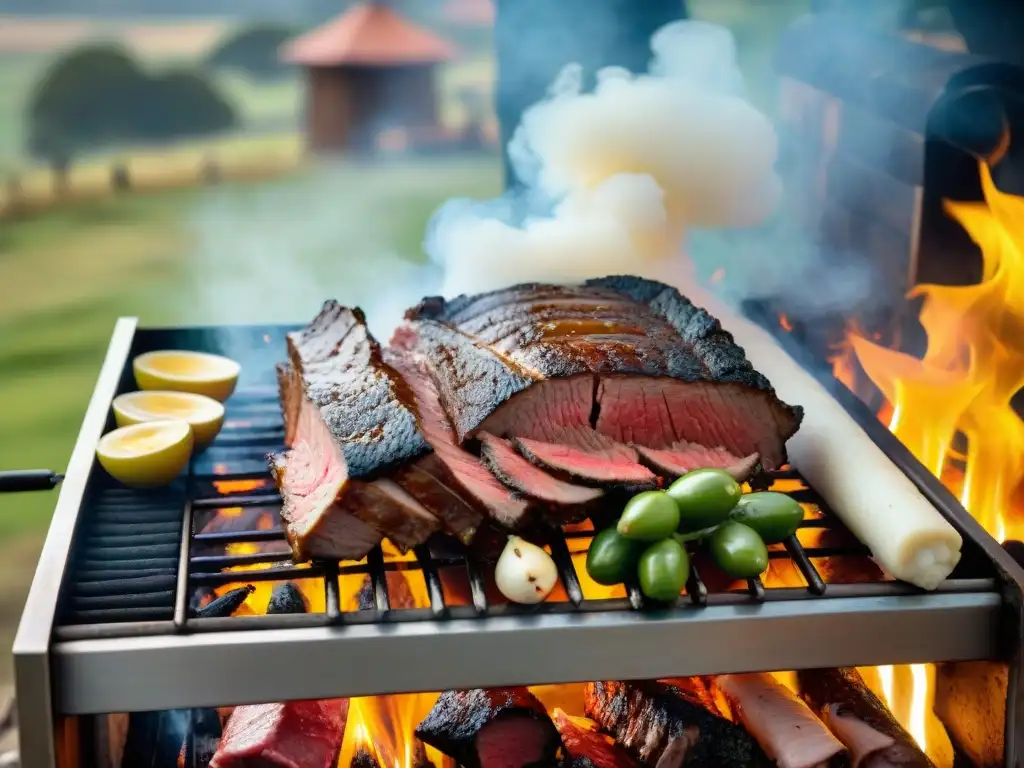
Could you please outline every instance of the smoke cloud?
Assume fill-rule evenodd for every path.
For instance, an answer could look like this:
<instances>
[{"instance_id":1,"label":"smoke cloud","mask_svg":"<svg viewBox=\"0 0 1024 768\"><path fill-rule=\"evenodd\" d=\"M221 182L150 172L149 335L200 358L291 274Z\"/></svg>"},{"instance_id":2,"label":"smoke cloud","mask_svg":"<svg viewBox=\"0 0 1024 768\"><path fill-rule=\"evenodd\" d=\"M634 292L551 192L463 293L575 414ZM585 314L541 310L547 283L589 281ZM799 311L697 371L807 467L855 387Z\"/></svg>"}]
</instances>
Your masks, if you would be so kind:
<instances>
[{"instance_id":1,"label":"smoke cloud","mask_svg":"<svg viewBox=\"0 0 1024 768\"><path fill-rule=\"evenodd\" d=\"M679 246L687 232L694 228L749 227L761 224L778 206L782 187L774 168L779 143L770 121L745 100L732 34L725 28L704 22L686 21L663 26L651 40L653 56L648 74L636 76L616 67L600 71L593 92L583 92L579 66L568 66L552 86L549 97L526 111L509 150L522 188L501 199L481 204L459 199L441 207L429 226L425 247L432 260L444 269L443 294L490 289L518 281L539 280L566 282L621 271L662 277L668 271L687 280L692 271Z\"/></svg>"},{"instance_id":2,"label":"smoke cloud","mask_svg":"<svg viewBox=\"0 0 1024 768\"><path fill-rule=\"evenodd\" d=\"M190 222L194 243L190 270L194 306L182 308L190 321L217 324L244 323L301 323L314 316L328 297L363 309L374 334L386 340L406 308L440 286L440 272L434 265L409 261L388 224L396 204L390 199L394 184L386 169L367 169L330 164L290 182L249 189L234 187L210 188L194 211ZM404 173L413 193L434 178L431 168Z\"/></svg>"}]
</instances>

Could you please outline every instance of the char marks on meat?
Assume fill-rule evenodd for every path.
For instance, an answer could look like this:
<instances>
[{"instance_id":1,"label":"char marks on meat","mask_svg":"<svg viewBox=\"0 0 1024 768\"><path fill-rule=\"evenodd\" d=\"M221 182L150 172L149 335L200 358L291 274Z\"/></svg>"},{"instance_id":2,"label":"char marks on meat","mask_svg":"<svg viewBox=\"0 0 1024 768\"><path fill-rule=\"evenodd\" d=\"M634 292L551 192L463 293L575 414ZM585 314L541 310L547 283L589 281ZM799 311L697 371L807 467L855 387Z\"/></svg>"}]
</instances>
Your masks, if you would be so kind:
<instances>
[{"instance_id":1,"label":"char marks on meat","mask_svg":"<svg viewBox=\"0 0 1024 768\"><path fill-rule=\"evenodd\" d=\"M227 722L219 747L210 764L210 768L327 768L335 765L344 734L348 711L348 699L333 699L317 701L298 701L282 703L239 706L235 708Z\"/></svg>"},{"instance_id":2,"label":"char marks on meat","mask_svg":"<svg viewBox=\"0 0 1024 768\"><path fill-rule=\"evenodd\" d=\"M402 551L418 545L441 527L468 545L488 526L523 533L539 522L559 524L582 519L603 491L648 489L698 467L723 467L741 481L786 462L785 442L798 428L802 411L782 403L719 323L667 285L632 277L611 277L575 286L530 284L450 301L430 297L409 311L386 351L370 335L361 312L329 301L308 327L287 336L288 361L277 368L288 452L272 461L283 503L286 527L295 557L359 558L384 535ZM475 455L478 437L482 456Z\"/></svg>"},{"instance_id":3,"label":"char marks on meat","mask_svg":"<svg viewBox=\"0 0 1024 768\"><path fill-rule=\"evenodd\" d=\"M413 394L423 434L434 451L411 465L416 471L399 473L395 480L442 520L449 531L467 543L472 539L485 514L499 525L514 530L522 528L529 520L530 504L525 500L515 496L492 476L476 457L461 447L431 378L426 370L427 361L412 350L390 351L387 360L404 378Z\"/></svg>"},{"instance_id":4,"label":"char marks on meat","mask_svg":"<svg viewBox=\"0 0 1024 768\"><path fill-rule=\"evenodd\" d=\"M431 711L416 729L416 734L422 741L454 759L465 768L519 768L554 765L561 746L559 734L540 701L525 688L494 688L443 692Z\"/></svg>"},{"instance_id":5,"label":"char marks on meat","mask_svg":"<svg viewBox=\"0 0 1024 768\"><path fill-rule=\"evenodd\" d=\"M589 728L579 724L561 710L555 709L552 719L561 737L564 748L570 759L574 761L573 765L586 766L590 768L637 768L637 764L627 752L594 728Z\"/></svg>"},{"instance_id":6,"label":"char marks on meat","mask_svg":"<svg viewBox=\"0 0 1024 768\"><path fill-rule=\"evenodd\" d=\"M578 286L522 285L486 294L452 300L428 299L409 312L401 335L436 338L445 329L460 340L460 349L449 343L443 355L427 355L460 440L472 436L481 428L501 437L524 437L546 441L548 427L592 426L612 440L665 450L682 441L723 448L739 458L758 453L768 470L786 462L785 441L797 430L803 412L779 401L766 378L753 369L741 349L715 319L664 284L632 277L609 277Z\"/></svg>"},{"instance_id":7,"label":"char marks on meat","mask_svg":"<svg viewBox=\"0 0 1024 768\"><path fill-rule=\"evenodd\" d=\"M520 455L509 441L494 436L486 432L480 432L481 458L484 463L499 480L510 488L522 494L551 505L570 507L588 504L603 496L603 490L574 485L552 477Z\"/></svg>"},{"instance_id":8,"label":"char marks on meat","mask_svg":"<svg viewBox=\"0 0 1024 768\"><path fill-rule=\"evenodd\" d=\"M687 679L652 683L598 682L587 684L585 691L586 714L636 758L645 764L699 768L767 768L771 763L754 740L740 727L723 718L700 681Z\"/></svg>"},{"instance_id":9,"label":"char marks on meat","mask_svg":"<svg viewBox=\"0 0 1024 768\"><path fill-rule=\"evenodd\" d=\"M821 717L834 733L849 749L851 760L855 768L933 768L933 763L918 747L915 740L896 720L887 706L871 691L855 668L802 669L797 672L798 688L803 698L815 713Z\"/></svg>"},{"instance_id":10,"label":"char marks on meat","mask_svg":"<svg viewBox=\"0 0 1024 768\"><path fill-rule=\"evenodd\" d=\"M297 560L317 556L347 558L365 555L365 531L341 551L334 548L341 540L337 534L350 528L349 514L404 549L420 544L440 526L436 518L411 496L389 480L378 478L429 450L418 426L411 393L402 378L384 362L381 349L366 327L362 313L329 301L308 327L287 336L289 364L277 369L289 451L282 457L274 457L272 466L282 497L289 540Z\"/></svg>"}]
</instances>

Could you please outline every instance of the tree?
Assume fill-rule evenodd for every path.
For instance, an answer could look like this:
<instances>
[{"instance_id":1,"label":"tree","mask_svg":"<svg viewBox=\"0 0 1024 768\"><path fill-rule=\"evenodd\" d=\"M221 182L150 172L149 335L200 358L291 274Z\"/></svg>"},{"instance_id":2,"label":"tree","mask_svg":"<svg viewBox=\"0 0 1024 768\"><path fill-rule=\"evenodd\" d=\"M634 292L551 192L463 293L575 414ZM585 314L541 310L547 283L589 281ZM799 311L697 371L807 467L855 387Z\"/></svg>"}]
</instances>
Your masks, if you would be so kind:
<instances>
[{"instance_id":1,"label":"tree","mask_svg":"<svg viewBox=\"0 0 1024 768\"><path fill-rule=\"evenodd\" d=\"M153 76L140 69L131 57L119 48L108 46L87 46L71 53L56 62L44 76L33 95L28 108L28 149L32 155L45 159L53 166L59 184L73 157L81 152L125 142L166 140L181 136L194 136L222 131L236 124L235 111L199 73L175 71Z\"/></svg>"},{"instance_id":2,"label":"tree","mask_svg":"<svg viewBox=\"0 0 1024 768\"><path fill-rule=\"evenodd\" d=\"M147 92L134 120L132 138L148 141L163 141L176 138L210 134L224 131L235 126L237 121L234 109L214 88L209 81L197 73L180 70L151 78Z\"/></svg>"},{"instance_id":3,"label":"tree","mask_svg":"<svg viewBox=\"0 0 1024 768\"><path fill-rule=\"evenodd\" d=\"M279 78L290 71L291 67L280 60L278 53L281 46L294 35L294 30L284 25L274 24L261 24L244 29L222 43L207 56L206 65L212 69L233 69L241 71L259 80L269 80Z\"/></svg>"},{"instance_id":4,"label":"tree","mask_svg":"<svg viewBox=\"0 0 1024 768\"><path fill-rule=\"evenodd\" d=\"M124 51L112 46L85 46L58 60L44 75L28 106L29 150L33 155L48 159L56 168L66 164L71 155L89 146L101 146L130 132L131 117L129 108L145 91L146 77Z\"/></svg>"}]
</instances>

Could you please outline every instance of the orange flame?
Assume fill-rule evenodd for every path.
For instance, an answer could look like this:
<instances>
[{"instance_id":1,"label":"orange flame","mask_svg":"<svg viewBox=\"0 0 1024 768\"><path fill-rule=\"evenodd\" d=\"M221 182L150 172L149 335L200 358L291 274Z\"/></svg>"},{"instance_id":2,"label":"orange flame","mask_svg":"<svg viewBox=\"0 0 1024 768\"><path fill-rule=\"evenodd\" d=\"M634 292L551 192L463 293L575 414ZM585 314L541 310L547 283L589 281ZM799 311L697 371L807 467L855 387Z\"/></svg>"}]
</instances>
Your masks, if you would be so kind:
<instances>
[{"instance_id":1,"label":"orange flame","mask_svg":"<svg viewBox=\"0 0 1024 768\"><path fill-rule=\"evenodd\" d=\"M910 294L925 299L919 319L927 335L927 349L921 359L877 345L856 334L850 340L862 367L892 405L890 428L935 475L959 494L962 504L992 536L1001 541L1024 536L1023 512L1016 495L1024 480L1024 423L1011 408L1011 399L1024 385L1024 199L1003 193L994 186L988 166L980 166L985 203L949 203L945 206L981 249L983 267L981 283L968 286L918 285ZM950 463L953 443L959 434L967 439L965 467L961 475Z\"/></svg>"},{"instance_id":2,"label":"orange flame","mask_svg":"<svg viewBox=\"0 0 1024 768\"><path fill-rule=\"evenodd\" d=\"M1024 384L1024 199L1002 193L995 187L988 166L979 166L985 203L946 203L946 208L982 250L982 281L970 286L918 285L908 296L924 298L919 320L928 338L925 353L920 359L886 348L855 331L848 334L849 345L863 369L889 402L878 415L917 458L959 498L966 509L997 541L1020 537L1024 532L1021 490L1024 486L1024 423L1012 409L1010 400ZM893 712L938 765L951 762L948 739L930 710L935 670L931 664L879 667L873 676L864 674ZM957 455L953 445L958 436L967 439L966 456Z\"/></svg>"},{"instance_id":3,"label":"orange flame","mask_svg":"<svg viewBox=\"0 0 1024 768\"><path fill-rule=\"evenodd\" d=\"M423 753L435 765L443 765L443 757L436 751L419 743L414 737L414 729L426 716L438 698L438 693L416 693L410 694L354 698L350 700L348 725L337 765L348 768L359 749L368 750L382 768L417 768L422 762ZM425 582L421 575L412 571L392 571L388 577L392 607L397 610L429 607L430 601ZM341 597L343 610L357 610L359 606L356 596L366 577L362 575L341 576ZM385 539L382 543L386 562L405 562L416 557L411 553L402 555ZM403 580L409 591L395 589Z\"/></svg>"}]
</instances>

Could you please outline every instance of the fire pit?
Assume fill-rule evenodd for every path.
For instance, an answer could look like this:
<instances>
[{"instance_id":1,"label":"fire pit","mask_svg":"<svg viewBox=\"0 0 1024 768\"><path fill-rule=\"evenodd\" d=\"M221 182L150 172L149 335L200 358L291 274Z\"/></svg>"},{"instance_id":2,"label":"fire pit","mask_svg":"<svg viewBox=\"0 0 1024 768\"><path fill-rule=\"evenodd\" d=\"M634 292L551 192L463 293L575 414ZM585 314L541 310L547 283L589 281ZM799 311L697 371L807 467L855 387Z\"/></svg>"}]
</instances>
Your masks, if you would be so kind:
<instances>
[{"instance_id":1,"label":"fire pit","mask_svg":"<svg viewBox=\"0 0 1024 768\"><path fill-rule=\"evenodd\" d=\"M1011 665L1010 683L998 710L1011 724L1016 716L1022 574L1014 562L862 405L829 376L831 390L964 537L963 559L951 578L933 593L883 578L864 551L796 472L788 468L771 475L772 487L795 496L810 512L797 535L771 553L771 567L764 578L737 584L702 578L699 565L675 607L646 612L638 588L603 588L588 579L581 563L593 528L587 522L549 540L560 578L560 593L536 609L506 604L494 591L489 568L451 539L436 537L407 555L378 547L361 563L291 565L277 518L278 496L267 474L264 455L281 446L282 429L271 364L283 356L284 327L141 329L129 318L118 323L71 462L14 649L20 714L23 762L27 765L64 765L71 732L81 740L111 713L182 710L257 702L606 679L651 679L732 672L925 662L1002 661ZM132 357L162 347L230 354L242 364L243 378L228 404L225 428L211 447L194 458L186 479L166 490L134 491L115 486L93 462L94 446L108 424L111 398L130 387ZM310 611L299 614L263 616L274 583L297 584ZM204 604L244 586L244 605L232 617L204 618ZM1019 734L1007 726L1006 765L1015 764Z\"/></svg>"}]
</instances>

